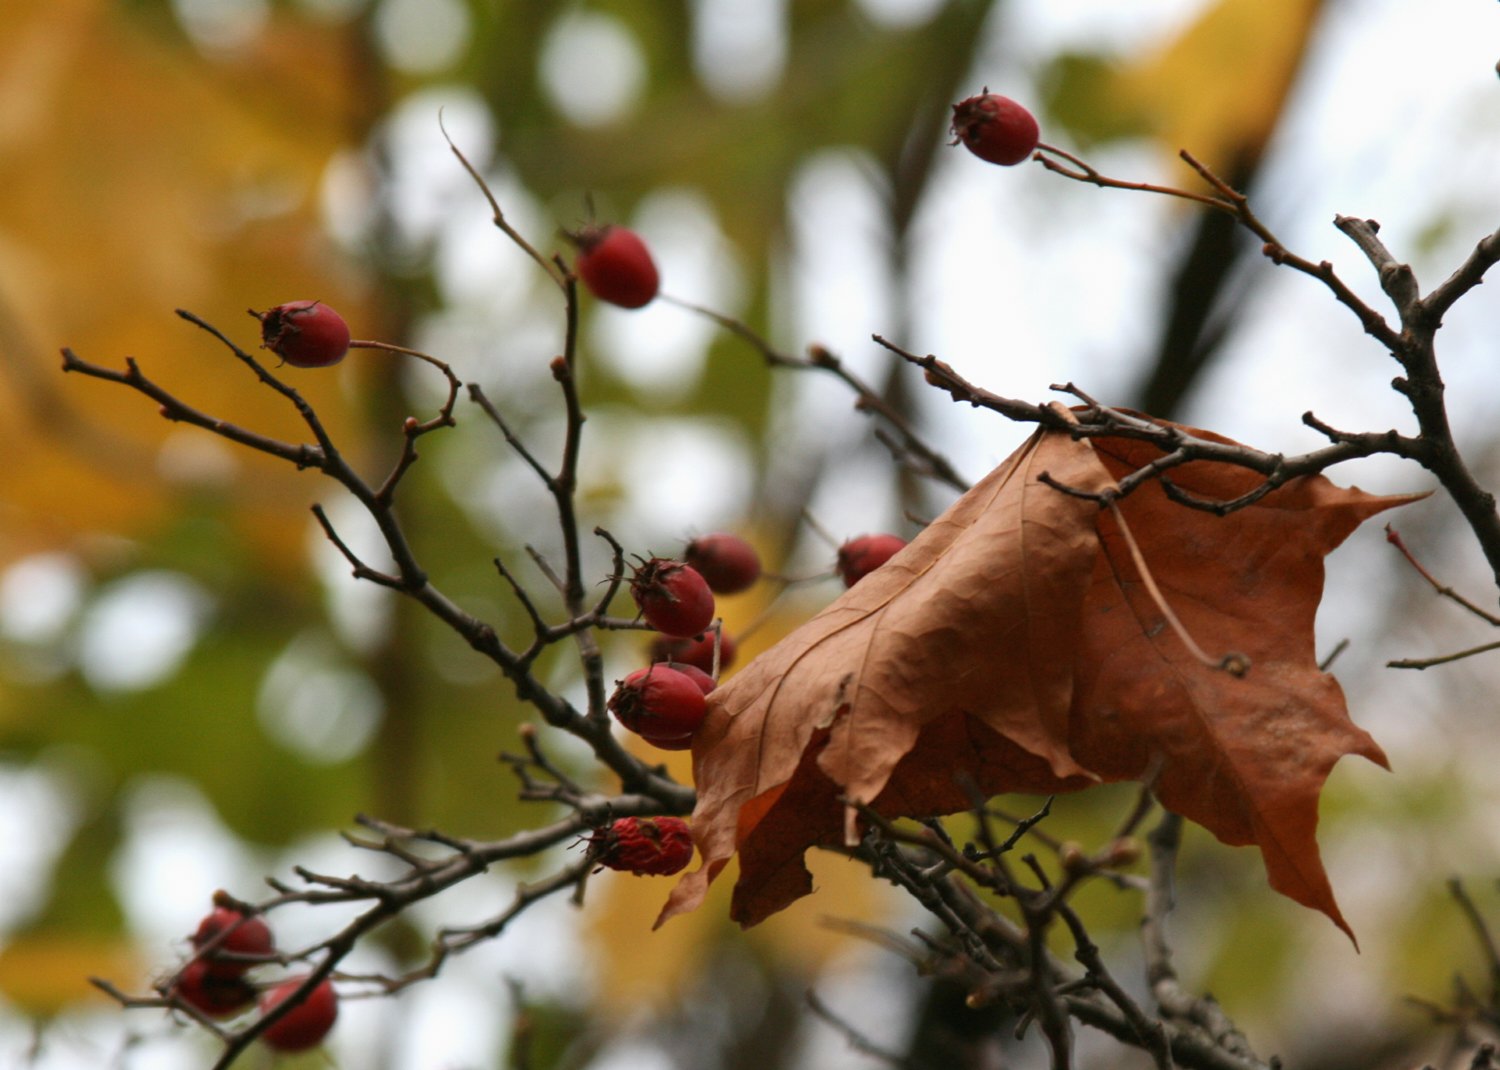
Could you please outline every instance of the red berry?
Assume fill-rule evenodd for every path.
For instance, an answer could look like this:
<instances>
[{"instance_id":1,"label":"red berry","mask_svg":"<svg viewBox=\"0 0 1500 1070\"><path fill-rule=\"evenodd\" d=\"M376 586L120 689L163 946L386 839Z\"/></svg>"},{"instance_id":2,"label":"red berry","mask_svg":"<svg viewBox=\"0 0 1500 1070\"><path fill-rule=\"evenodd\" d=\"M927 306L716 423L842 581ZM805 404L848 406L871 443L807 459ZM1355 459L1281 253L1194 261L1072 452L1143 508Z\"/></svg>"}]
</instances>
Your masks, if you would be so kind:
<instances>
[{"instance_id":1,"label":"red berry","mask_svg":"<svg viewBox=\"0 0 1500 1070\"><path fill-rule=\"evenodd\" d=\"M652 558L635 569L630 587L631 593L645 621L658 631L675 636L692 636L704 631L714 619L715 604L713 595L707 583L695 569L677 560Z\"/></svg>"},{"instance_id":2,"label":"red berry","mask_svg":"<svg viewBox=\"0 0 1500 1070\"><path fill-rule=\"evenodd\" d=\"M698 685L705 696L711 692L716 686L716 682L709 672L691 664L668 660L660 663L662 667L672 669L686 676Z\"/></svg>"},{"instance_id":3,"label":"red berry","mask_svg":"<svg viewBox=\"0 0 1500 1070\"><path fill-rule=\"evenodd\" d=\"M714 643L714 634L710 632L692 638L682 637L658 636L652 642L648 656L652 662L671 662L675 664L691 666L707 674L713 673ZM721 672L733 664L737 653L737 643L729 634L721 631L719 642L719 668Z\"/></svg>"},{"instance_id":4,"label":"red berry","mask_svg":"<svg viewBox=\"0 0 1500 1070\"><path fill-rule=\"evenodd\" d=\"M242 1010L255 1003L256 993L255 987L239 975L226 975L218 973L204 959L193 959L183 967L173 984L169 994L177 998L211 1018L225 1018Z\"/></svg>"},{"instance_id":5,"label":"red berry","mask_svg":"<svg viewBox=\"0 0 1500 1070\"><path fill-rule=\"evenodd\" d=\"M706 714L705 692L699 683L682 672L662 665L653 665L632 673L620 682L608 702L608 707L623 726L660 748L671 750L687 749Z\"/></svg>"},{"instance_id":6,"label":"red berry","mask_svg":"<svg viewBox=\"0 0 1500 1070\"><path fill-rule=\"evenodd\" d=\"M239 977L255 964L252 958L266 958L274 951L274 942L270 929L261 917L245 914L233 907L220 905L203 918L192 938L192 944L213 974L224 977Z\"/></svg>"},{"instance_id":7,"label":"red berry","mask_svg":"<svg viewBox=\"0 0 1500 1070\"><path fill-rule=\"evenodd\" d=\"M887 561L906 545L906 541L898 536L889 534L878 534L861 536L847 541L839 549L837 559L837 570L847 588L853 585Z\"/></svg>"},{"instance_id":8,"label":"red berry","mask_svg":"<svg viewBox=\"0 0 1500 1070\"><path fill-rule=\"evenodd\" d=\"M683 869L692 858L693 844L687 823L680 818L670 817L647 818L630 817L618 819L606 829L599 829L587 840L599 863L608 868L640 875L671 875Z\"/></svg>"},{"instance_id":9,"label":"red berry","mask_svg":"<svg viewBox=\"0 0 1500 1070\"><path fill-rule=\"evenodd\" d=\"M331 1029L337 1017L338 1009L337 994L331 982L325 979L311 990L305 998L261 1034L261 1039L270 1047L279 1051L294 1052L306 1050L319 1044ZM306 978L298 977L283 982L265 994L261 1000L261 1013L266 1014L290 998L301 986Z\"/></svg>"},{"instance_id":10,"label":"red berry","mask_svg":"<svg viewBox=\"0 0 1500 1070\"><path fill-rule=\"evenodd\" d=\"M761 563L755 548L740 536L728 533L716 533L698 537L689 542L683 554L684 561L700 573L713 591L719 594L732 594L746 590L754 584L761 574Z\"/></svg>"},{"instance_id":11,"label":"red berry","mask_svg":"<svg viewBox=\"0 0 1500 1070\"><path fill-rule=\"evenodd\" d=\"M336 364L343 359L349 349L351 336L347 323L336 311L319 301L295 301L277 306L263 313L251 312L261 320L263 346L279 355L285 362L297 367L324 367Z\"/></svg>"},{"instance_id":12,"label":"red berry","mask_svg":"<svg viewBox=\"0 0 1500 1070\"><path fill-rule=\"evenodd\" d=\"M955 144L960 141L974 154L983 160L1002 165L1015 165L1029 158L1040 142L1038 122L1028 110L1010 98L990 93L986 89L981 95L970 97L953 106L952 132L955 136Z\"/></svg>"},{"instance_id":13,"label":"red berry","mask_svg":"<svg viewBox=\"0 0 1500 1070\"><path fill-rule=\"evenodd\" d=\"M619 225L609 225L602 227L589 227L573 236L579 247L576 263L577 272L590 291L601 300L630 309L643 307L656 297L659 287L659 273L647 246L635 232Z\"/></svg>"}]
</instances>

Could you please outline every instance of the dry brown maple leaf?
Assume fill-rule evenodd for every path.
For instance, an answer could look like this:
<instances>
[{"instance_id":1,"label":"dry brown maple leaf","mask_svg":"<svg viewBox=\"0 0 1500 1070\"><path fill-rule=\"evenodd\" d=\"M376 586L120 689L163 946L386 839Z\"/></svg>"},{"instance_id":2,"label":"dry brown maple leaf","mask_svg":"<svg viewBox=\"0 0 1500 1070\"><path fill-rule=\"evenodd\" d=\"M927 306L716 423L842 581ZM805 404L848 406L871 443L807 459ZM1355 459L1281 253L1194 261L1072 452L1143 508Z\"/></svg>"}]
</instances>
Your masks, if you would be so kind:
<instances>
[{"instance_id":1,"label":"dry brown maple leaf","mask_svg":"<svg viewBox=\"0 0 1500 1070\"><path fill-rule=\"evenodd\" d=\"M716 690L693 750L698 801L692 822L703 865L681 878L659 920L698 906L712 881L737 851L742 862L730 914L751 926L813 889L801 856L809 846L853 842L857 815L840 798L859 800L890 816L929 816L966 809L978 794L1070 792L1094 782L1155 776L1160 801L1231 843L1260 845L1272 886L1348 928L1333 899L1314 838L1320 789L1337 757L1353 752L1385 765L1379 746L1349 720L1337 682L1316 667L1312 626L1323 583L1322 559L1366 517L1410 498L1377 498L1314 476L1289 483L1252 506L1222 518L1172 503L1156 483L1141 488L1118 507L1172 609L1200 644L1249 657L1251 670L1240 678L1193 657L1144 588L1117 521L1092 501L1048 487L1040 476L1096 493L1156 455L1154 447L1122 439L1081 440L1040 431L893 558ZM1195 462L1171 473L1178 486L1206 498L1232 499L1255 485L1256 475L1219 463Z\"/></svg>"}]
</instances>

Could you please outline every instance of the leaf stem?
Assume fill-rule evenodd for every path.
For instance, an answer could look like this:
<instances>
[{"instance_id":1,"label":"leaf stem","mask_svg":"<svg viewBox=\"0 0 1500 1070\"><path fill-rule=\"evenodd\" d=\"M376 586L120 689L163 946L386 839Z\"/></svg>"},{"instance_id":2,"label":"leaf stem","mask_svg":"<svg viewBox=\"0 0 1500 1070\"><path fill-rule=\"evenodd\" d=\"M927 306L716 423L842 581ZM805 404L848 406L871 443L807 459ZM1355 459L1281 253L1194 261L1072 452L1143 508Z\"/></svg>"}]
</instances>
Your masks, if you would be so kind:
<instances>
[{"instance_id":1,"label":"leaf stem","mask_svg":"<svg viewBox=\"0 0 1500 1070\"><path fill-rule=\"evenodd\" d=\"M1112 500L1106 503L1117 524L1137 570L1149 594L1167 622L1193 657L1207 667L1225 671L1237 677L1243 677L1250 669L1250 659L1240 652L1230 652L1217 659L1206 653L1195 641L1167 602L1159 588L1118 505Z\"/></svg>"}]
</instances>

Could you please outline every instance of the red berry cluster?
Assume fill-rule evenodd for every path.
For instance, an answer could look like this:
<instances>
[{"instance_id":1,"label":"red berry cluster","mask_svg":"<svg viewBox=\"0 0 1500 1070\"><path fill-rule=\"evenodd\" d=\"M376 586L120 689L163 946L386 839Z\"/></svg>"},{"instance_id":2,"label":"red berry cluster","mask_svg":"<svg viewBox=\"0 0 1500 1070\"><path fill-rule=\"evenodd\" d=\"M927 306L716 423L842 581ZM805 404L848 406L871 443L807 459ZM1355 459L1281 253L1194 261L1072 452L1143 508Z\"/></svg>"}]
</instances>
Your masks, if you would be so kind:
<instances>
[{"instance_id":1,"label":"red berry cluster","mask_svg":"<svg viewBox=\"0 0 1500 1070\"><path fill-rule=\"evenodd\" d=\"M607 705L624 727L659 747L671 750L687 749L707 710L705 697L715 686L714 672L728 666L735 656L735 642L720 628L711 628L716 610L715 594L739 593L751 587L761 576L761 562L752 545L738 535L715 532L689 541L680 559L653 557L636 567L629 589L644 621L659 633L651 643L649 668L635 671L619 682Z\"/></svg>"},{"instance_id":2,"label":"red berry cluster","mask_svg":"<svg viewBox=\"0 0 1500 1070\"><path fill-rule=\"evenodd\" d=\"M258 990L246 975L254 966L274 958L274 938L263 918L246 912L222 892L215 895L215 908L203 918L191 938L194 956L176 973L167 994L210 1018L225 1018L241 1013L256 1003ZM337 995L330 981L324 980L293 1008L266 1029L261 1038L269 1048L279 1051L302 1051L320 1043L332 1027L337 1016ZM277 984L260 998L260 1011L264 1016L295 993L306 978L296 977Z\"/></svg>"},{"instance_id":3,"label":"red berry cluster","mask_svg":"<svg viewBox=\"0 0 1500 1070\"><path fill-rule=\"evenodd\" d=\"M628 817L616 820L607 827L596 830L587 842L591 854L601 866L639 875L672 875L684 869L692 858L693 844L689 827L684 820L674 817Z\"/></svg>"},{"instance_id":4,"label":"red berry cluster","mask_svg":"<svg viewBox=\"0 0 1500 1070\"><path fill-rule=\"evenodd\" d=\"M172 987L171 994L210 1018L227 1018L242 1011L254 1003L257 993L255 987L242 976L215 972L214 968L206 959L196 958L191 960L180 970Z\"/></svg>"},{"instance_id":5,"label":"red berry cluster","mask_svg":"<svg viewBox=\"0 0 1500 1070\"><path fill-rule=\"evenodd\" d=\"M215 909L202 919L191 939L195 954L179 973L172 988L173 995L209 1017L222 1018L238 1013L254 1003L257 989L244 976L258 961L264 961L274 952L274 941L269 928L261 918L244 913L217 896Z\"/></svg>"}]
</instances>

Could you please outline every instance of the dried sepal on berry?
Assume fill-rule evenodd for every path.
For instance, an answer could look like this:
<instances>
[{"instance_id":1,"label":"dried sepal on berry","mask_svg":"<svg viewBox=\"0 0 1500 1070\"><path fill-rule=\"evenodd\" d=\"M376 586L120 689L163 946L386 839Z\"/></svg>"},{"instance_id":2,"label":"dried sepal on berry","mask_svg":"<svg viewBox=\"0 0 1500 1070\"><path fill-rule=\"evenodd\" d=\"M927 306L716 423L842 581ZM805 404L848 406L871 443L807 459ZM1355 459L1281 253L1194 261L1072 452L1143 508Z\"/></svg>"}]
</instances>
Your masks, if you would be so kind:
<instances>
[{"instance_id":1,"label":"dried sepal on berry","mask_svg":"<svg viewBox=\"0 0 1500 1070\"><path fill-rule=\"evenodd\" d=\"M672 875L684 869L691 860L694 848L688 823L682 819L674 817L628 817L617 819L607 827L596 830L587 842L592 856L603 867L639 875Z\"/></svg>"},{"instance_id":2,"label":"dried sepal on berry","mask_svg":"<svg viewBox=\"0 0 1500 1070\"><path fill-rule=\"evenodd\" d=\"M689 637L705 631L713 621L715 609L714 596L707 583L695 569L678 560L653 557L635 568L630 585L630 592L645 621L656 630L670 636Z\"/></svg>"}]
</instances>

